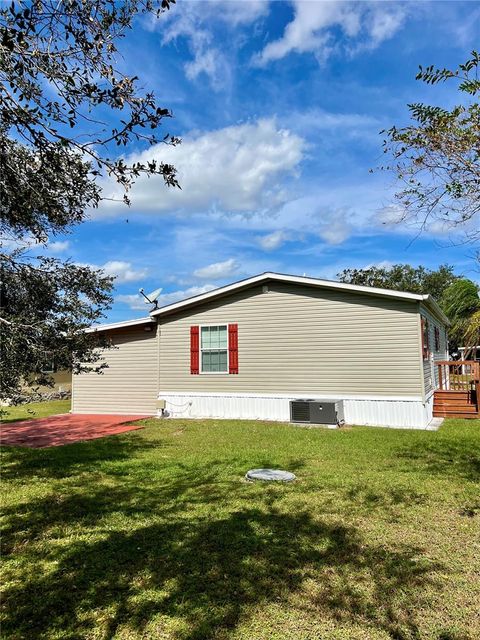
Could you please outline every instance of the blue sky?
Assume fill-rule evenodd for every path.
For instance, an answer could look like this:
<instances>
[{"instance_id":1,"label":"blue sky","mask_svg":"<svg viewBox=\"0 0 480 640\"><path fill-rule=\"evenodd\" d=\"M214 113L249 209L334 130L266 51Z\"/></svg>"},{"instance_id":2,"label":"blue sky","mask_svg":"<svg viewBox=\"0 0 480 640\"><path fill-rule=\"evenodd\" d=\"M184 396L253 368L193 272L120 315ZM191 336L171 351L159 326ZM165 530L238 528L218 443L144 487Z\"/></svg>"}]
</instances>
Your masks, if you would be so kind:
<instances>
[{"instance_id":1,"label":"blue sky","mask_svg":"<svg viewBox=\"0 0 480 640\"><path fill-rule=\"evenodd\" d=\"M456 67L478 43L480 32L480 8L476 2L294 2L181 0L159 19L141 18L121 46L123 70L139 76L145 89L154 90L161 104L172 109L175 117L164 131L184 138L180 147L127 148L129 159L154 157L176 164L183 191L165 188L161 179L141 179L131 192L132 207L109 202L91 214L91 219L68 236L52 239L49 251L78 262L96 265L117 276L114 306L108 316L113 322L145 314L148 309L138 296L139 286L149 291L162 286L162 304L267 270L334 279L342 268L408 262L433 268L447 261L459 272L476 279L472 247L451 247L451 238L442 235L416 237L413 229L382 223L391 219L394 189L391 175L368 171L383 162L380 129L408 122L407 103L419 101L449 105L457 99L452 84L431 88L414 80L419 64ZM115 185L104 183L105 195L120 195Z\"/></svg>"}]
</instances>

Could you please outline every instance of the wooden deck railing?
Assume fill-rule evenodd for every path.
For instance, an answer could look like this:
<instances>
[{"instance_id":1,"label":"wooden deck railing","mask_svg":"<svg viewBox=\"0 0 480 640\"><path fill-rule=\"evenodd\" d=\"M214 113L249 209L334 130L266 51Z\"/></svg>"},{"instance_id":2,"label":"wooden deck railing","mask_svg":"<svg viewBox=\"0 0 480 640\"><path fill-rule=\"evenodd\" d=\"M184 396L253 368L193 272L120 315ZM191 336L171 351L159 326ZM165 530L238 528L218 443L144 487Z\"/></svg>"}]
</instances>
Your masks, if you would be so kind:
<instances>
[{"instance_id":1,"label":"wooden deck railing","mask_svg":"<svg viewBox=\"0 0 480 640\"><path fill-rule=\"evenodd\" d=\"M438 381L440 390L449 391L474 391L480 379L480 361L465 361L459 360L457 361L437 361L436 364L438 372Z\"/></svg>"}]
</instances>

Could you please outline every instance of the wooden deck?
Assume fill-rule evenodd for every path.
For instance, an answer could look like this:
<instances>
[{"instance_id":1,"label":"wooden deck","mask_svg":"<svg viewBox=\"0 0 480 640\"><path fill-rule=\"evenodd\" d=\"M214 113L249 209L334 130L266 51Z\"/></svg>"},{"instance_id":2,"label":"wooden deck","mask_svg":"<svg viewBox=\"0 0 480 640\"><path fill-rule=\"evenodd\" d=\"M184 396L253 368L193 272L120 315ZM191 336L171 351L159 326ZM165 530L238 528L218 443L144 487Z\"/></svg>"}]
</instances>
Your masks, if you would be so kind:
<instances>
[{"instance_id":1,"label":"wooden deck","mask_svg":"<svg viewBox=\"0 0 480 640\"><path fill-rule=\"evenodd\" d=\"M434 393L433 417L476 419L480 417L479 407L480 393L480 361L441 361L436 363L438 370L438 379L439 387Z\"/></svg>"}]
</instances>

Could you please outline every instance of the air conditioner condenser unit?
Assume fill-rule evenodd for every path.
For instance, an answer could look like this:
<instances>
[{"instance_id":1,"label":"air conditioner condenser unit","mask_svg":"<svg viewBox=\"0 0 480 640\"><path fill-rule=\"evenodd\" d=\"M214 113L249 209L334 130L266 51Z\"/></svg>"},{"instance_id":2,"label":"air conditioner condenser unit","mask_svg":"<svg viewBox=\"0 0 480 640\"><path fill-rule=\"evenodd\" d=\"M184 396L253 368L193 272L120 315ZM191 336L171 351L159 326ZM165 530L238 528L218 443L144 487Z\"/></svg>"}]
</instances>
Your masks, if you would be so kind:
<instances>
[{"instance_id":1,"label":"air conditioner condenser unit","mask_svg":"<svg viewBox=\"0 0 480 640\"><path fill-rule=\"evenodd\" d=\"M345 423L343 401L339 399L295 399L290 402L290 421L294 423L315 424L337 426Z\"/></svg>"}]
</instances>

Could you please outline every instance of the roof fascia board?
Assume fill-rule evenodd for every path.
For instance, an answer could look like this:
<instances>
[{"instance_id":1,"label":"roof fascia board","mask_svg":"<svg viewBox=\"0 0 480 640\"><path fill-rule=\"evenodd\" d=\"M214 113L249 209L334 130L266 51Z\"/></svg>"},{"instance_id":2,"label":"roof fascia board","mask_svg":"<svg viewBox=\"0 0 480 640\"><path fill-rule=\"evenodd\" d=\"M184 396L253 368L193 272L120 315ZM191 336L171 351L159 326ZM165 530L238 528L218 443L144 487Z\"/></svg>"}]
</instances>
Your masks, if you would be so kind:
<instances>
[{"instance_id":1,"label":"roof fascia board","mask_svg":"<svg viewBox=\"0 0 480 640\"><path fill-rule=\"evenodd\" d=\"M427 306L432 313L445 324L448 326L452 325L450 321L433 297L429 295L424 295L423 297L425 306Z\"/></svg>"},{"instance_id":2,"label":"roof fascia board","mask_svg":"<svg viewBox=\"0 0 480 640\"><path fill-rule=\"evenodd\" d=\"M265 274L276 280L302 284L306 284L316 286L320 288L325 288L358 292L387 297L415 300L420 300L423 296L416 294L405 292L399 292L394 290L384 289L358 285L353 285L346 283L320 279L280 274Z\"/></svg>"},{"instance_id":3,"label":"roof fascia board","mask_svg":"<svg viewBox=\"0 0 480 640\"><path fill-rule=\"evenodd\" d=\"M85 330L86 333L90 333L115 329L120 328L135 326L135 325L150 324L155 322L154 318L150 317L139 318L139 319L123 321L115 323L111 323L93 326L86 329Z\"/></svg>"}]
</instances>

